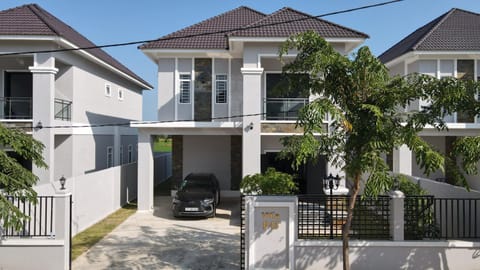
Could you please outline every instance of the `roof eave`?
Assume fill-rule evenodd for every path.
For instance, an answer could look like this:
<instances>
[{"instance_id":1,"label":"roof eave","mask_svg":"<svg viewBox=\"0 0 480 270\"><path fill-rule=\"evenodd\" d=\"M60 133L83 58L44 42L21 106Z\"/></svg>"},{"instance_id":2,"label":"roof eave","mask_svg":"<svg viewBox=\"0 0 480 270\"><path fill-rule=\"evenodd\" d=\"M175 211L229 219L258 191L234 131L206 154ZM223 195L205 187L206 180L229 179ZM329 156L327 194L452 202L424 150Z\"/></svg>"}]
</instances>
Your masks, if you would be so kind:
<instances>
[{"instance_id":1,"label":"roof eave","mask_svg":"<svg viewBox=\"0 0 480 270\"><path fill-rule=\"evenodd\" d=\"M146 49L139 49L155 63L159 58L176 57L233 57L230 51L226 49L182 49L160 48L150 48Z\"/></svg>"},{"instance_id":2,"label":"roof eave","mask_svg":"<svg viewBox=\"0 0 480 270\"><path fill-rule=\"evenodd\" d=\"M86 58L116 73L137 85L146 90L153 90L154 88L153 86L147 83L145 83L135 78L116 68L95 56L90 53L86 50L84 50L67 40L61 37L59 37L57 41L58 42L62 45L66 46L68 48L75 49L78 53L82 55Z\"/></svg>"}]
</instances>

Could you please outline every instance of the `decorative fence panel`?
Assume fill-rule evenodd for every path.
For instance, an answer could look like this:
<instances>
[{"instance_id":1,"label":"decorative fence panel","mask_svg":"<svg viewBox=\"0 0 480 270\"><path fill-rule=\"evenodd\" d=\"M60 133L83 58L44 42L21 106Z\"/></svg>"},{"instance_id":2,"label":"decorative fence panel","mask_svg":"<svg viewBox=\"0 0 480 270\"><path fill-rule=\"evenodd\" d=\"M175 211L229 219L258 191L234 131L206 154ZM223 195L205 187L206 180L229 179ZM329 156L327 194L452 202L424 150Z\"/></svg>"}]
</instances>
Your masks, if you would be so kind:
<instances>
[{"instance_id":1,"label":"decorative fence panel","mask_svg":"<svg viewBox=\"0 0 480 270\"><path fill-rule=\"evenodd\" d=\"M348 209L349 196L303 195L298 195L298 239L341 239L342 235L342 228L346 221ZM390 198L386 196L379 196L376 198L357 198L350 234L350 238L363 239L391 239L390 232L389 218L390 212Z\"/></svg>"},{"instance_id":2,"label":"decorative fence panel","mask_svg":"<svg viewBox=\"0 0 480 270\"><path fill-rule=\"evenodd\" d=\"M7 237L54 237L55 229L54 225L55 221L55 217L54 196L37 196L37 204L26 202L10 196L6 196L7 200L17 207L22 213L29 217L29 218L24 221L20 230L17 230L12 227L4 227L2 223L0 223L2 229L0 232L0 236Z\"/></svg>"}]
</instances>

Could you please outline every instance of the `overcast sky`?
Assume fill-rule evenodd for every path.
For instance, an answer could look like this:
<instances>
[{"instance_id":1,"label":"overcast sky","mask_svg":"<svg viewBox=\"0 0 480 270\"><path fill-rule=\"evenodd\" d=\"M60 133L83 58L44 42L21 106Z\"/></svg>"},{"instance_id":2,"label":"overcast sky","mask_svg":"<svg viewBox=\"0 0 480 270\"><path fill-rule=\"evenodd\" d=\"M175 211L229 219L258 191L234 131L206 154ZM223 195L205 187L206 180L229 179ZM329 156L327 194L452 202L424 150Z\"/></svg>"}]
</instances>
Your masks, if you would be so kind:
<instances>
[{"instance_id":1,"label":"overcast sky","mask_svg":"<svg viewBox=\"0 0 480 270\"><path fill-rule=\"evenodd\" d=\"M155 39L190 25L240 6L247 6L267 14L287 6L312 15L318 15L382 2L386 0L251 0L245 1L221 0L90 0L38 0L36 3L72 27L98 45L131 41ZM370 38L365 43L375 55L378 55L418 28L453 8L459 8L480 13L480 0L406 0L405 1L371 9L326 17L325 19L368 34ZM157 88L156 66L134 46L126 46L121 48L114 48L106 49L110 54ZM144 91L144 120L156 120L156 97L157 93L156 89L152 91ZM0 10L31 3L33 1L7 0L0 0Z\"/></svg>"}]
</instances>

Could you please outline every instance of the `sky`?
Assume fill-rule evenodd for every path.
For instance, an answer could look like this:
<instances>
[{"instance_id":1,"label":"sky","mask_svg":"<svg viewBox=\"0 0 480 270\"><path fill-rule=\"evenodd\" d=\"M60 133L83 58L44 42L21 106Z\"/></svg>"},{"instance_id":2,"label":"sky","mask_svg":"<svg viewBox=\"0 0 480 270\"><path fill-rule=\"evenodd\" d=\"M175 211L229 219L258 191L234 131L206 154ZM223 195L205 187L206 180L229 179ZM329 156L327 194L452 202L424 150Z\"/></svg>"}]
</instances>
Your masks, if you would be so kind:
<instances>
[{"instance_id":1,"label":"sky","mask_svg":"<svg viewBox=\"0 0 480 270\"><path fill-rule=\"evenodd\" d=\"M384 2L388 0L165 0L38 0L36 3L72 27L98 45L155 39L190 25L240 6L247 6L267 14L274 12L283 7L289 7L315 16L327 13L359 7ZM369 46L372 52L377 56L415 30L453 8L459 8L480 13L480 0L405 0L390 5L325 17L323 19L366 33L371 37L363 45ZM156 65L134 45L121 47L104 49L110 54L156 88L153 90L143 92L143 120L156 120L157 98L157 90ZM32 1L12 0L0 0L0 10L32 3Z\"/></svg>"}]
</instances>

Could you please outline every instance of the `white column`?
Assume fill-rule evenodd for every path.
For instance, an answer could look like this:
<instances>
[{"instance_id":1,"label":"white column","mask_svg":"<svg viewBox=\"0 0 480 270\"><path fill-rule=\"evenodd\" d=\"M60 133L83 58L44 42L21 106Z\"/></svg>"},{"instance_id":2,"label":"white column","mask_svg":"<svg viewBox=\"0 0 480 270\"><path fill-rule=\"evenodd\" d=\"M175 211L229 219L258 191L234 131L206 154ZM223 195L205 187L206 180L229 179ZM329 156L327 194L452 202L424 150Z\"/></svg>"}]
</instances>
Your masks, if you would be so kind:
<instances>
[{"instance_id":1,"label":"white column","mask_svg":"<svg viewBox=\"0 0 480 270\"><path fill-rule=\"evenodd\" d=\"M114 152L113 150L114 156L114 166L117 166L122 165L122 161L120 159L120 151L121 139L120 130L119 132L120 127L116 126L114 128L113 126L114 144Z\"/></svg>"},{"instance_id":2,"label":"white column","mask_svg":"<svg viewBox=\"0 0 480 270\"><path fill-rule=\"evenodd\" d=\"M260 113L262 112L261 107L262 100L261 89L261 77L263 73L263 68L242 68L241 71L243 75L243 116L242 157L242 177L250 174L261 173L261 117Z\"/></svg>"},{"instance_id":3,"label":"white column","mask_svg":"<svg viewBox=\"0 0 480 270\"><path fill-rule=\"evenodd\" d=\"M393 172L395 173L399 173L407 175L412 175L412 151L405 145L403 145L397 149L393 149Z\"/></svg>"},{"instance_id":4,"label":"white column","mask_svg":"<svg viewBox=\"0 0 480 270\"><path fill-rule=\"evenodd\" d=\"M54 197L55 221L54 219L55 239L64 241L63 252L62 256L63 258L62 264L64 265L63 269L68 269L70 257L70 252L69 248L71 239L70 224L71 206L70 208L71 199L70 201L71 194L63 191L58 191Z\"/></svg>"},{"instance_id":5,"label":"white column","mask_svg":"<svg viewBox=\"0 0 480 270\"><path fill-rule=\"evenodd\" d=\"M41 126L52 126L54 119L55 78L55 74L59 71L55 67L55 58L49 54L34 54L34 65L28 68L32 73L32 114L33 126L37 126L41 121ZM39 183L54 182L54 129L50 128L35 128L32 132L33 138L43 143L45 147L43 153L44 160L49 167L47 169L39 168L33 164L32 171L39 179Z\"/></svg>"},{"instance_id":6,"label":"white column","mask_svg":"<svg viewBox=\"0 0 480 270\"><path fill-rule=\"evenodd\" d=\"M390 205L390 232L393 241L404 241L404 202L405 196L403 192L398 190L396 191L392 191L389 195L391 200Z\"/></svg>"},{"instance_id":7,"label":"white column","mask_svg":"<svg viewBox=\"0 0 480 270\"><path fill-rule=\"evenodd\" d=\"M154 168L153 155L153 144L152 137L150 133L139 128L138 145L138 157L137 170L138 178L138 195L137 193L138 209L140 211L153 211L153 172Z\"/></svg>"}]
</instances>

